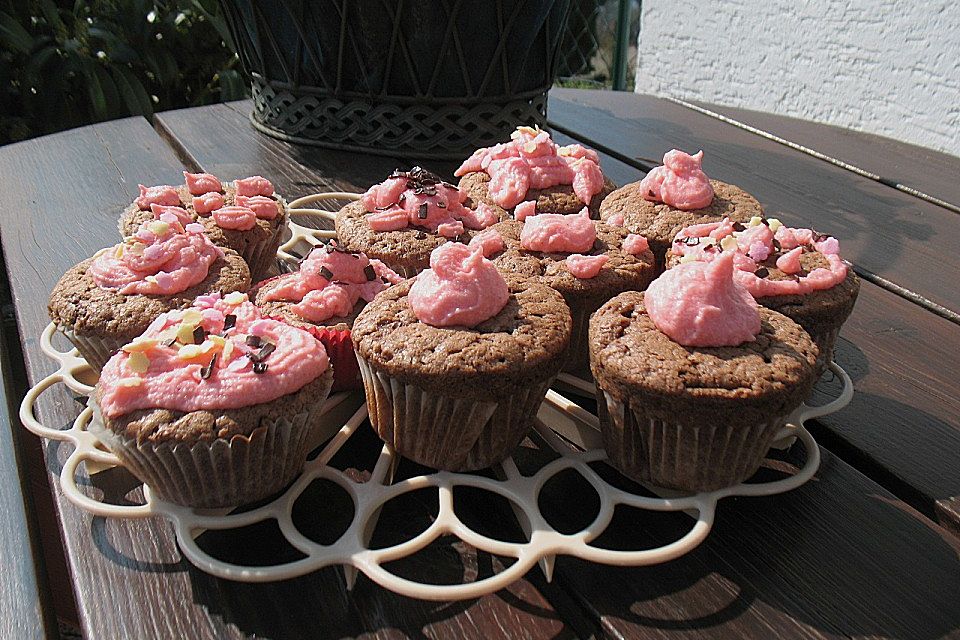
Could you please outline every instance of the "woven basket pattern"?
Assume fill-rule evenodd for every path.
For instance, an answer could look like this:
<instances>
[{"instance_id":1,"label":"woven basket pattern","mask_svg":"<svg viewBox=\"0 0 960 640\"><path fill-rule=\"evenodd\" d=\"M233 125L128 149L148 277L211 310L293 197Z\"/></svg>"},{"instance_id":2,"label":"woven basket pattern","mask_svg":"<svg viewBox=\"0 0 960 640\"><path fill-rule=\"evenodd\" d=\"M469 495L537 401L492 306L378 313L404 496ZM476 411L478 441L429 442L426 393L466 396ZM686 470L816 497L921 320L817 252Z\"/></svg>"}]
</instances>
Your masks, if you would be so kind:
<instances>
[{"instance_id":1,"label":"woven basket pattern","mask_svg":"<svg viewBox=\"0 0 960 640\"><path fill-rule=\"evenodd\" d=\"M571 0L490 0L483 2L448 0L421 2L405 0L221 0L242 64L252 78L254 103L253 122L265 132L293 141L395 154L399 152L422 157L462 157L464 152L505 140L518 124L546 124L546 93L555 78L560 46Z\"/></svg>"}]
</instances>

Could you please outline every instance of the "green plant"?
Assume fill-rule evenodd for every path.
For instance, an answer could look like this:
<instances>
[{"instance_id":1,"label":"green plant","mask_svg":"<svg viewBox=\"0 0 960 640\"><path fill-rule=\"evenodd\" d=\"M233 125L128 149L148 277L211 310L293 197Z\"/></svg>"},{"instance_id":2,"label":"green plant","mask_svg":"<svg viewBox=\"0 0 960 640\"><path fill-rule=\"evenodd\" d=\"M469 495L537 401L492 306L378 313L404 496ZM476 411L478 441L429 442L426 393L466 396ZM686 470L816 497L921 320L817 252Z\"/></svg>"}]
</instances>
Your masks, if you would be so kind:
<instances>
[{"instance_id":1,"label":"green plant","mask_svg":"<svg viewBox=\"0 0 960 640\"><path fill-rule=\"evenodd\" d=\"M0 0L0 144L103 120L132 115L151 116L155 111L243 98L247 91L228 31L215 0L101 0L92 2L57 0Z\"/></svg>"}]
</instances>

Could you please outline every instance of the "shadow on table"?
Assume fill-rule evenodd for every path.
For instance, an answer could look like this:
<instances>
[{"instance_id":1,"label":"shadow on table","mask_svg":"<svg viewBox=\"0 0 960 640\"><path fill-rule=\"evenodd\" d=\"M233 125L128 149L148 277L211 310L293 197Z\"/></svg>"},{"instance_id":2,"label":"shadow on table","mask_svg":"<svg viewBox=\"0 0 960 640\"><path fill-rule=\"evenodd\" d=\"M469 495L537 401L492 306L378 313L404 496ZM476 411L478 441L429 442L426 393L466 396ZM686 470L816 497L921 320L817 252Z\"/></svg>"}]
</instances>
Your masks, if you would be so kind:
<instances>
[{"instance_id":1,"label":"shadow on table","mask_svg":"<svg viewBox=\"0 0 960 640\"><path fill-rule=\"evenodd\" d=\"M190 566L189 571L194 600L223 621L245 633L275 638L346 637L370 634L415 638L448 637L572 637L576 636L529 583L522 581L488 597L454 602L426 602L394 594L360 574L353 590L348 592L342 568L332 566L293 580L262 584L248 584L216 579ZM394 575L431 584L459 584L483 579L506 569L513 560L477 551L452 536L443 536L415 555L385 565ZM269 521L235 530L206 532L197 540L201 547L217 559L249 565L274 565L299 560L305 556L286 542L275 522ZM294 504L293 520L301 534L323 545L336 541L353 519L353 504L344 490L334 483L319 479ZM437 491L424 489L403 494L385 504L368 548L381 548L407 541L425 530L438 514ZM361 483L370 477L356 468L371 470L380 446L370 428L362 427L330 463ZM518 533L479 512L486 506L479 498L470 501L470 512L456 511L471 528L496 538L518 540ZM403 460L397 474L398 480L420 474L428 470Z\"/></svg>"},{"instance_id":2,"label":"shadow on table","mask_svg":"<svg viewBox=\"0 0 960 640\"><path fill-rule=\"evenodd\" d=\"M661 566L638 568L601 567L568 558L558 562L558 580L611 628L629 637L644 628L671 630L701 630L734 635L808 636L814 634L934 639L960 629L960 557L960 543L898 500L878 492L874 485L826 452L817 478L793 492L768 498L734 498L720 502L713 531L702 546L686 556ZM675 539L687 531L693 521L681 515L620 510L611 528L594 544L613 549L637 549ZM583 500L568 488L563 500Z\"/></svg>"}]
</instances>

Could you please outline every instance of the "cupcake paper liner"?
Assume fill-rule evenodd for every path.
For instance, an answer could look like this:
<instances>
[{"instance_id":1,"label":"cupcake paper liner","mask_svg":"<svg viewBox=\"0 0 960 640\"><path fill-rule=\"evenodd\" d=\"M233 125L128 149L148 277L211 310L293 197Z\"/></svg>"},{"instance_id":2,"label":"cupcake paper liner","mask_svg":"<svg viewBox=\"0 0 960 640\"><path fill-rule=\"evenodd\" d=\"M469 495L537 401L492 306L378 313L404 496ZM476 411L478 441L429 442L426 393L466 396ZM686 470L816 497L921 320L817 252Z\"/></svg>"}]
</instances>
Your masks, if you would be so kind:
<instances>
[{"instance_id":1,"label":"cupcake paper liner","mask_svg":"<svg viewBox=\"0 0 960 640\"><path fill-rule=\"evenodd\" d=\"M273 420L265 420L250 434L193 443L162 443L140 442L106 428L98 406L94 405L94 416L88 428L90 432L112 451L132 474L149 486L154 495L165 501L196 508L224 508L254 502L279 492L293 480L302 468L309 450L310 435L316 418L328 394L333 372L329 369L324 375L328 377L327 392L318 395L308 410Z\"/></svg>"},{"instance_id":2,"label":"cupcake paper liner","mask_svg":"<svg viewBox=\"0 0 960 640\"><path fill-rule=\"evenodd\" d=\"M279 225L272 237L259 242L246 245L241 252L241 256L247 263L251 272L251 282L257 282L268 276L269 271L275 263L277 251L279 247L282 233L286 227L286 223Z\"/></svg>"},{"instance_id":3,"label":"cupcake paper liner","mask_svg":"<svg viewBox=\"0 0 960 640\"><path fill-rule=\"evenodd\" d=\"M426 390L411 384L405 384L373 368L363 358L357 357L365 389L370 420L381 439L403 456L429 467L451 471L470 471L487 467L503 460L516 448L529 431L535 414L549 387L551 380L523 389L499 401L477 401Z\"/></svg>"},{"instance_id":4,"label":"cupcake paper liner","mask_svg":"<svg viewBox=\"0 0 960 640\"><path fill-rule=\"evenodd\" d=\"M834 349L840 330L840 325L814 333L810 333L812 338L819 348L819 353L816 364L817 378L826 370L828 364L833 358Z\"/></svg>"},{"instance_id":5,"label":"cupcake paper liner","mask_svg":"<svg viewBox=\"0 0 960 640\"><path fill-rule=\"evenodd\" d=\"M645 411L632 408L602 390L598 394L598 408L604 445L610 464L631 479L661 487L693 492L712 491L741 483L756 472L770 447L774 436L785 423L788 416L778 416L758 424L718 421L696 425L672 423L645 415Z\"/></svg>"},{"instance_id":6,"label":"cupcake paper liner","mask_svg":"<svg viewBox=\"0 0 960 640\"><path fill-rule=\"evenodd\" d=\"M107 361L127 343L130 339L119 339L107 337L78 335L72 328L57 324L57 328L78 350L80 354L95 371L100 372Z\"/></svg>"},{"instance_id":7,"label":"cupcake paper liner","mask_svg":"<svg viewBox=\"0 0 960 640\"><path fill-rule=\"evenodd\" d=\"M572 331L567 353L567 360L562 371L590 379L591 375L589 361L589 322L592 312L577 304L572 304L568 303L572 317Z\"/></svg>"}]
</instances>

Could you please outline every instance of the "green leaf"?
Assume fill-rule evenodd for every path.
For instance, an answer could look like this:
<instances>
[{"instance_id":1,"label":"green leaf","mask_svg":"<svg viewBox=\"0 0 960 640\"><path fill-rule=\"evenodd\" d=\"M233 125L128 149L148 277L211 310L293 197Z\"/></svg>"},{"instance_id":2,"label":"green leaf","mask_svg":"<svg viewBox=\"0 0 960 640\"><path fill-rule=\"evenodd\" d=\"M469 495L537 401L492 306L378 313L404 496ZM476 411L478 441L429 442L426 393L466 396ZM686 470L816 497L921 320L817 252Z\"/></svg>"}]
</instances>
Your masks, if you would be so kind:
<instances>
[{"instance_id":1,"label":"green leaf","mask_svg":"<svg viewBox=\"0 0 960 640\"><path fill-rule=\"evenodd\" d=\"M107 100L100 82L97 72L97 64L89 59L82 59L82 65L84 76L84 81L87 87L90 103L96 120L101 121L107 119Z\"/></svg>"},{"instance_id":2,"label":"green leaf","mask_svg":"<svg viewBox=\"0 0 960 640\"><path fill-rule=\"evenodd\" d=\"M60 29L64 28L64 24L60 16L59 10L56 5L52 0L39 0L39 2L43 15L49 26L55 29Z\"/></svg>"},{"instance_id":3,"label":"green leaf","mask_svg":"<svg viewBox=\"0 0 960 640\"><path fill-rule=\"evenodd\" d=\"M23 69L23 77L25 88L28 90L32 87L40 91L48 81L49 75L46 70L50 62L59 57L59 53L56 47L52 46L48 46L31 55Z\"/></svg>"},{"instance_id":4,"label":"green leaf","mask_svg":"<svg viewBox=\"0 0 960 640\"><path fill-rule=\"evenodd\" d=\"M223 101L231 101L243 99L247 97L247 86L242 76L237 70L231 69L227 69L219 73L220 85L220 99Z\"/></svg>"},{"instance_id":5,"label":"green leaf","mask_svg":"<svg viewBox=\"0 0 960 640\"><path fill-rule=\"evenodd\" d=\"M33 39L29 32L15 19L7 13L0 12L0 42L4 43L13 50L20 53L27 53L33 48Z\"/></svg>"},{"instance_id":6,"label":"green leaf","mask_svg":"<svg viewBox=\"0 0 960 640\"><path fill-rule=\"evenodd\" d=\"M117 86L121 93L129 111L133 114L143 115L149 119L153 114L152 103L148 94L138 78L126 67L113 67L113 73Z\"/></svg>"},{"instance_id":7,"label":"green leaf","mask_svg":"<svg viewBox=\"0 0 960 640\"><path fill-rule=\"evenodd\" d=\"M124 106L115 83L111 76L101 64L94 63L94 70L104 96L104 100L106 107L107 117L110 118L131 115L130 111L123 108Z\"/></svg>"}]
</instances>

